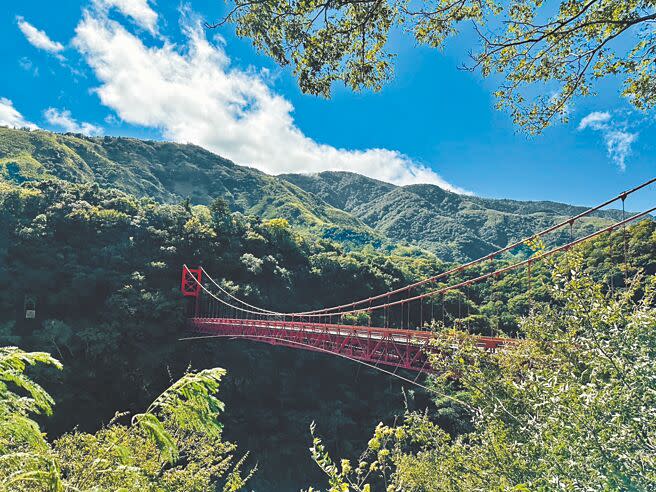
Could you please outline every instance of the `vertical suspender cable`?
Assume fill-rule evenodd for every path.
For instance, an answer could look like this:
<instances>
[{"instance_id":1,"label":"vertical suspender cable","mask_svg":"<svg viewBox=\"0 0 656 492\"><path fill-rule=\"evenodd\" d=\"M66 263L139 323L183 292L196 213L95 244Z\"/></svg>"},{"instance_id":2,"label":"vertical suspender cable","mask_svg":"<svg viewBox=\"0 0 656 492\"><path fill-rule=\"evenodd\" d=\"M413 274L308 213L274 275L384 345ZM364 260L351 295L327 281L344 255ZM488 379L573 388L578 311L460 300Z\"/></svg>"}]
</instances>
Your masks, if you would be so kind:
<instances>
[{"instance_id":1,"label":"vertical suspender cable","mask_svg":"<svg viewBox=\"0 0 656 492\"><path fill-rule=\"evenodd\" d=\"M434 296L431 296L431 325L433 324L435 320L434 313L434 303L435 299Z\"/></svg>"},{"instance_id":2,"label":"vertical suspender cable","mask_svg":"<svg viewBox=\"0 0 656 492\"><path fill-rule=\"evenodd\" d=\"M420 329L423 329L423 299L424 298L420 299Z\"/></svg>"},{"instance_id":3,"label":"vertical suspender cable","mask_svg":"<svg viewBox=\"0 0 656 492\"><path fill-rule=\"evenodd\" d=\"M462 324L462 320L461 322L462 316L462 298L464 294L463 294L461 290L459 290L458 301L458 320L459 324Z\"/></svg>"},{"instance_id":4,"label":"vertical suspender cable","mask_svg":"<svg viewBox=\"0 0 656 492\"><path fill-rule=\"evenodd\" d=\"M612 294L614 291L614 271L613 248L613 243L612 230L609 234L609 248L610 270L610 290Z\"/></svg>"},{"instance_id":5,"label":"vertical suspender cable","mask_svg":"<svg viewBox=\"0 0 656 492\"><path fill-rule=\"evenodd\" d=\"M406 328L409 329L410 329L411 309L411 302L408 302L407 305L407 323ZM409 289L408 292L408 297L412 296L411 295L411 289Z\"/></svg>"},{"instance_id":6,"label":"vertical suspender cable","mask_svg":"<svg viewBox=\"0 0 656 492\"><path fill-rule=\"evenodd\" d=\"M465 318L467 321L467 332L471 332L471 329L470 325L471 321L469 318L469 317L471 313L469 311L469 296L465 296L465 301L466 301L465 305L467 308L467 317Z\"/></svg>"},{"instance_id":7,"label":"vertical suspender cable","mask_svg":"<svg viewBox=\"0 0 656 492\"><path fill-rule=\"evenodd\" d=\"M624 261L624 281L625 287L628 286L628 250L627 243L626 222L623 225L623 239ZM625 203L626 195L623 195L621 199L622 203L622 220L625 221Z\"/></svg>"},{"instance_id":8,"label":"vertical suspender cable","mask_svg":"<svg viewBox=\"0 0 656 492\"><path fill-rule=\"evenodd\" d=\"M532 306L532 289L531 291L532 286L531 279L531 275L532 261L529 261L527 267L527 273L528 279L527 277L528 287L529 312Z\"/></svg>"},{"instance_id":9,"label":"vertical suspender cable","mask_svg":"<svg viewBox=\"0 0 656 492\"><path fill-rule=\"evenodd\" d=\"M371 301L369 301L369 307L368 314L369 318L368 322L370 328L372 324L372 316L371 305Z\"/></svg>"},{"instance_id":10,"label":"vertical suspender cable","mask_svg":"<svg viewBox=\"0 0 656 492\"><path fill-rule=\"evenodd\" d=\"M441 307L442 313L441 312L442 322L443 326L446 326L445 319L445 297L446 293L442 293L441 303Z\"/></svg>"}]
</instances>

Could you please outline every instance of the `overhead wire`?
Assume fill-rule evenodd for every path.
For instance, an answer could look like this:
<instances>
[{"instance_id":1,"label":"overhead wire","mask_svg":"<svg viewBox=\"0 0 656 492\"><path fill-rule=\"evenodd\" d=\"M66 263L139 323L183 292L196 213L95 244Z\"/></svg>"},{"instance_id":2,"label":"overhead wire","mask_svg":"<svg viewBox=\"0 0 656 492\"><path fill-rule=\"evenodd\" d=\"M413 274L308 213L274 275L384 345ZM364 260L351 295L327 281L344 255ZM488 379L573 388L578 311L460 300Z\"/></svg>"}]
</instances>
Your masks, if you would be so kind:
<instances>
[{"instance_id":1,"label":"overhead wire","mask_svg":"<svg viewBox=\"0 0 656 492\"><path fill-rule=\"evenodd\" d=\"M529 240L543 236L569 225L570 229L570 242L573 241L573 225L575 221L587 216L619 200L622 200L624 221L624 204L626 197L656 182L656 178L652 178L633 188L623 192L614 197L584 211L575 216L547 228L519 241L513 243L477 259L436 275L399 288L391 291L343 304L309 311L291 312L282 312L265 309L248 303L226 291L201 267L203 271L213 284L232 299L244 305L261 313L273 314L285 316L301 316L317 314L338 314L359 312L365 309L355 309L356 306L374 301L388 296L407 291L430 282L434 282L440 279L464 270L488 260L492 260L500 255L524 244Z\"/></svg>"},{"instance_id":2,"label":"overhead wire","mask_svg":"<svg viewBox=\"0 0 656 492\"><path fill-rule=\"evenodd\" d=\"M331 314L354 314L366 311L374 311L399 305L403 306L408 303L434 295L441 294L477 283L483 280L515 270L570 248L616 228L624 226L628 223L648 215L656 211L656 206L650 209L634 215L588 235L556 248L533 256L527 259L459 283L410 297L374 306L368 309L358 309ZM210 291L192 274L191 276L204 292L223 304L238 311L266 316L281 316L292 317L298 314L282 313L275 312L267 313L241 308L219 298ZM309 318L324 317L326 313L311 313L303 316ZM185 270L191 273L188 267L184 265Z\"/></svg>"}]
</instances>

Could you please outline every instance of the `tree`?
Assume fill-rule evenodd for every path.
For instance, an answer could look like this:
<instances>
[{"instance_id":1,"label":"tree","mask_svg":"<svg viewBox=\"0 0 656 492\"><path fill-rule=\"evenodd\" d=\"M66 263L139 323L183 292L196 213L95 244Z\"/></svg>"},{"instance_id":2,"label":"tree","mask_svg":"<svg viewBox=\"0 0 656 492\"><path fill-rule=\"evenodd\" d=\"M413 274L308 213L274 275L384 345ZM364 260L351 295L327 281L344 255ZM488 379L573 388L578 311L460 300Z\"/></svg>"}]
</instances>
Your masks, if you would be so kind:
<instances>
[{"instance_id":1,"label":"tree","mask_svg":"<svg viewBox=\"0 0 656 492\"><path fill-rule=\"evenodd\" d=\"M408 413L402 424L394 426L379 425L357 467L344 460L340 468L333 463L318 437L310 451L316 463L328 474L332 490L368 490L373 483L382 482L392 491L428 491L494 490L652 490L656 485L656 369L652 361L656 354L656 310L655 306L656 277L637 277L628 288L614 293L580 273L583 261L580 257L566 262L555 271L554 303L540 304L521 326L525 339L493 354L479 350L472 336L456 331L441 334L432 362L438 373L436 392L449 397L470 415L473 430L454 437L441 430L425 413ZM452 378L456 376L461 391L454 393Z\"/></svg>"},{"instance_id":2,"label":"tree","mask_svg":"<svg viewBox=\"0 0 656 492\"><path fill-rule=\"evenodd\" d=\"M364 311L359 311L354 313L348 313L342 314L340 318L340 323L348 325L365 326L371 324L371 317L369 313Z\"/></svg>"},{"instance_id":3,"label":"tree","mask_svg":"<svg viewBox=\"0 0 656 492\"><path fill-rule=\"evenodd\" d=\"M410 32L419 43L440 48L465 25L472 25L480 45L464 68L481 70L484 76L501 73L504 79L496 92L498 107L509 110L515 122L530 132L538 133L557 119L565 120L574 97L592 94L595 80L618 75L624 85L623 93L635 107L643 110L652 109L656 103L656 32L653 27L656 20L654 0L562 0L558 6L548 2L477 0L425 0L414 3L403 0L343 0L339 1L273 0L234 0L227 16L212 28L227 22L236 23L238 35L251 38L257 48L265 52L282 65L292 64L302 90L307 93L329 96L333 82L340 81L355 91L365 88L378 90L392 77L395 54L391 52L388 39L394 29Z\"/></svg>"},{"instance_id":4,"label":"tree","mask_svg":"<svg viewBox=\"0 0 656 492\"><path fill-rule=\"evenodd\" d=\"M48 354L41 352L25 352L15 347L2 347L0 351L0 471L0 490L22 491L145 490L197 491L215 490L221 479L224 491L240 490L255 470L243 477L240 470L245 457L234 465L232 453L236 447L232 444L223 442L221 437L222 427L217 419L224 406L216 396L224 370L219 368L187 373L157 397L144 413L134 415L127 426L117 422L127 415L118 413L109 425L92 434L75 431L65 434L50 445L32 417L39 414L51 414L54 402L48 393L25 373L28 366L49 364L61 370L62 365Z\"/></svg>"},{"instance_id":5,"label":"tree","mask_svg":"<svg viewBox=\"0 0 656 492\"><path fill-rule=\"evenodd\" d=\"M35 415L42 414L51 415L54 402L48 393L39 385L30 379L25 373L28 366L41 365L49 365L61 369L61 364L47 353L41 352L27 353L15 347L0 347L0 490L27 490L31 483L47 483L57 487L60 481L54 460L48 452L48 445L36 422L31 418Z\"/></svg>"},{"instance_id":6,"label":"tree","mask_svg":"<svg viewBox=\"0 0 656 492\"><path fill-rule=\"evenodd\" d=\"M228 203L225 199L218 197L213 200L209 208L216 232L220 235L228 233L232 224L232 215Z\"/></svg>"}]
</instances>

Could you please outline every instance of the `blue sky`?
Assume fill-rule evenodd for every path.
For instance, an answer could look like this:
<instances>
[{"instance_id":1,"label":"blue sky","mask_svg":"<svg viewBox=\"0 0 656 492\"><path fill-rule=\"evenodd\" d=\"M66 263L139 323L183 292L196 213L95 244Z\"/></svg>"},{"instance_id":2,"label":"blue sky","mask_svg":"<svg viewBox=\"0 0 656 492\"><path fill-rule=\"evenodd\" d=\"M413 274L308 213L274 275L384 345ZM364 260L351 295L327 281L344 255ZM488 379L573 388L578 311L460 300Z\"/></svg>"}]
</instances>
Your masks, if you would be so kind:
<instances>
[{"instance_id":1,"label":"blue sky","mask_svg":"<svg viewBox=\"0 0 656 492\"><path fill-rule=\"evenodd\" d=\"M240 163L271 172L313 172L328 169L351 170L396 183L429 182L487 197L553 200L579 204L592 204L655 175L654 115L636 113L619 95L619 87L612 81L601 84L598 96L576 101L568 124L557 126L534 138L520 133L507 114L494 109L494 81L458 69L473 41L467 34L454 39L443 53L415 45L412 39L398 34L391 43L398 54L395 79L379 93L353 93L337 85L331 100L301 94L289 69L282 69L252 48L249 41L235 37L231 26L208 32L201 27L200 20L217 20L226 9L221 0L192 0L187 3L141 0L68 0L61 2L4 0L0 20L0 69L0 124L96 134L122 135L196 143ZM635 211L654 202L656 190L650 190L626 204Z\"/></svg>"}]
</instances>

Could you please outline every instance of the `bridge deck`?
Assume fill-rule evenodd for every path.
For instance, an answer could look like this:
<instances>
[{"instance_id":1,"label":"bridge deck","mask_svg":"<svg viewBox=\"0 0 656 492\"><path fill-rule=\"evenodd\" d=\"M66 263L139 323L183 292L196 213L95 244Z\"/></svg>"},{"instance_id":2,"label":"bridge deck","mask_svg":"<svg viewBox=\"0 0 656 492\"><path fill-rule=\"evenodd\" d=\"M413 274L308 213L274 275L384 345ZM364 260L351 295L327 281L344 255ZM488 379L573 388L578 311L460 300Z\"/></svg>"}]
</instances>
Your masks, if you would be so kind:
<instances>
[{"instance_id":1,"label":"bridge deck","mask_svg":"<svg viewBox=\"0 0 656 492\"><path fill-rule=\"evenodd\" d=\"M198 317L189 319L189 325L196 332L211 335L249 339L270 344L336 354L374 364L379 364L423 372L430 372L426 357L426 351L430 349L430 341L435 336L433 332L427 331L394 329L378 327L327 324L296 321L283 321L229 318L206 318ZM510 341L506 338L488 337L478 337L480 348L487 350L494 350Z\"/></svg>"}]
</instances>

